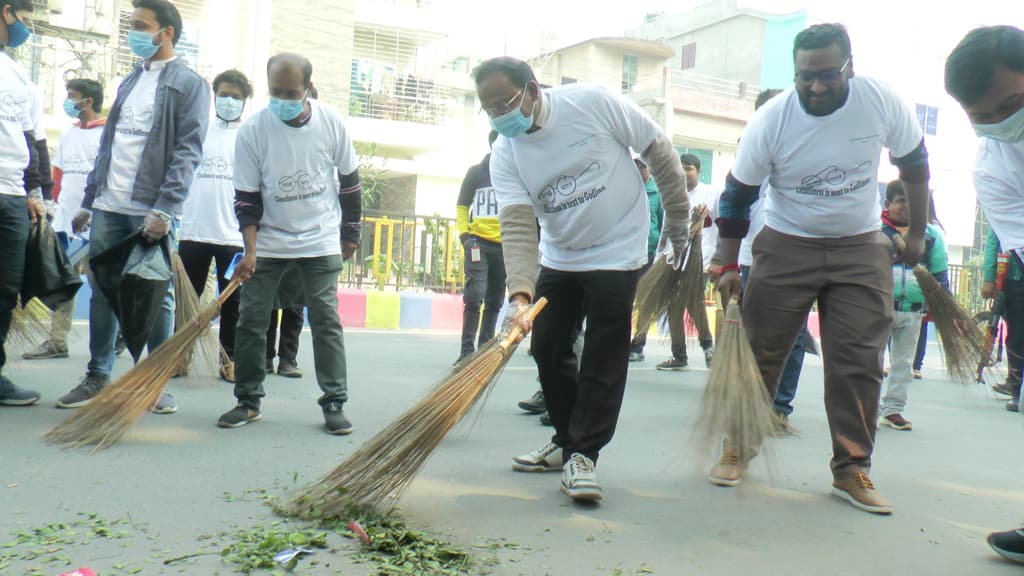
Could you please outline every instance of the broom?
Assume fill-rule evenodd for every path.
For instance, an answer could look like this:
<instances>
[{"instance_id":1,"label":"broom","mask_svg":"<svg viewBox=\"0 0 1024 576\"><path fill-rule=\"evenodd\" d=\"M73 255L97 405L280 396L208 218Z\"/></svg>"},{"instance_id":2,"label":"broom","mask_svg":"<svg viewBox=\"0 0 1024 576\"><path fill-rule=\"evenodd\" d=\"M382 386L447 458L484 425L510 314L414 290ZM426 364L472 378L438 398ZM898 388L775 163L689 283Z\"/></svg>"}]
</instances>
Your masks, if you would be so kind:
<instances>
[{"instance_id":1,"label":"broom","mask_svg":"<svg viewBox=\"0 0 1024 576\"><path fill-rule=\"evenodd\" d=\"M689 322L699 334L700 326L708 326L708 317L705 302L705 295L706 283L703 266L703 254L701 238L701 229L697 228L697 234L692 237L693 246L682 273L681 286L679 293L680 304L688 311ZM697 226L696 214L692 225ZM682 314L682 309L678 308L675 313ZM703 225L703 218L699 224Z\"/></svg>"},{"instance_id":2,"label":"broom","mask_svg":"<svg viewBox=\"0 0 1024 576\"><path fill-rule=\"evenodd\" d=\"M755 357L743 326L738 297L733 297L727 306L720 337L712 363L710 375L702 399L702 411L698 419L697 430L702 449L707 453L722 446L723 441L747 453L742 456L745 460L752 456L749 452L758 449L766 437L773 436L775 429L775 417L771 408L772 400L764 383Z\"/></svg>"},{"instance_id":3,"label":"broom","mask_svg":"<svg viewBox=\"0 0 1024 576\"><path fill-rule=\"evenodd\" d=\"M183 358L176 373L190 376L194 378L200 374L216 375L222 356L226 356L215 333L211 330L207 329ZM183 329L200 314L200 301L177 251L172 255L172 262L174 273L173 281L175 301L175 323L176 331Z\"/></svg>"},{"instance_id":4,"label":"broom","mask_svg":"<svg viewBox=\"0 0 1024 576\"><path fill-rule=\"evenodd\" d=\"M70 448L95 445L94 451L109 447L122 437L131 425L157 402L167 383L177 371L182 361L219 313L221 306L239 286L238 280L232 280L215 302L199 311L198 315L179 328L175 334L115 382L105 387L91 402L46 434L45 438L48 442Z\"/></svg>"},{"instance_id":5,"label":"broom","mask_svg":"<svg viewBox=\"0 0 1024 576\"><path fill-rule=\"evenodd\" d=\"M32 350L48 339L50 332L51 312L43 303L36 298L31 298L25 306L16 305L12 312L12 318L5 345L8 356L19 356Z\"/></svg>"},{"instance_id":6,"label":"broom","mask_svg":"<svg viewBox=\"0 0 1024 576\"><path fill-rule=\"evenodd\" d=\"M696 260L701 261L699 243L694 240L699 237L707 212L706 208L694 209L691 224L687 256L682 271L674 269L666 260L666 255L659 255L649 270L641 277L637 288L636 311L637 334L646 332L655 321L664 315L678 311L680 315L686 304L687 295L683 289L684 276L691 260L694 260L694 250L698 251Z\"/></svg>"},{"instance_id":7,"label":"broom","mask_svg":"<svg viewBox=\"0 0 1024 576\"><path fill-rule=\"evenodd\" d=\"M278 506L278 513L308 519L338 518L347 512L371 510L390 498L396 500L447 434L473 406L494 381L517 347L520 334L519 326L514 326L508 335L493 338L416 404L370 440L327 475L295 495L285 504ZM548 301L542 297L526 313L531 322L541 311Z\"/></svg>"},{"instance_id":8,"label":"broom","mask_svg":"<svg viewBox=\"0 0 1024 576\"><path fill-rule=\"evenodd\" d=\"M987 361L990 354L985 345L985 336L977 324L970 316L940 284L921 263L913 267L913 273L923 293L942 346L948 375L954 380L962 382L976 382L978 366Z\"/></svg>"}]
</instances>

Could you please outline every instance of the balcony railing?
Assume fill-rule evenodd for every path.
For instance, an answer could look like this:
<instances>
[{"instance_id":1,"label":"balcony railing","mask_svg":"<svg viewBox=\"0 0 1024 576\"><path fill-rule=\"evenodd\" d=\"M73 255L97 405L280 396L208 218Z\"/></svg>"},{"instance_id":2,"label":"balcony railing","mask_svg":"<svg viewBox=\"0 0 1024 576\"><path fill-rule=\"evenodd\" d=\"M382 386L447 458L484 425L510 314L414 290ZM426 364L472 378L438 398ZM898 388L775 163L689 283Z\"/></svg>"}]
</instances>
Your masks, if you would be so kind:
<instances>
[{"instance_id":1,"label":"balcony railing","mask_svg":"<svg viewBox=\"0 0 1024 576\"><path fill-rule=\"evenodd\" d=\"M729 80L682 71L674 71L672 75L672 95L674 108L745 121L753 113L756 98L760 91L760 87L740 81Z\"/></svg>"}]
</instances>

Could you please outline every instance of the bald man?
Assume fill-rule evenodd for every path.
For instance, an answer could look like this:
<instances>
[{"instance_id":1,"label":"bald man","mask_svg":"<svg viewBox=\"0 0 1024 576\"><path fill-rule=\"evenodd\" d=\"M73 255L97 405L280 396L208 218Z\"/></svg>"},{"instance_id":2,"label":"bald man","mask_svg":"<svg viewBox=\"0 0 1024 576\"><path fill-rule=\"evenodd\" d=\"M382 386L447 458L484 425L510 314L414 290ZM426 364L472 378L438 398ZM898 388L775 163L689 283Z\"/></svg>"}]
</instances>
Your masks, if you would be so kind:
<instances>
[{"instance_id":1,"label":"bald man","mask_svg":"<svg viewBox=\"0 0 1024 576\"><path fill-rule=\"evenodd\" d=\"M343 226L342 205L361 194L355 150L341 114L310 97L312 65L301 55L285 53L273 56L268 63L269 107L254 114L240 128L236 143L234 181L236 192L235 208L246 251L233 276L243 281L235 345L237 406L220 417L219 427L237 428L261 418L260 405L264 395L266 333L280 283L285 274L300 274L313 338L316 379L323 393L319 400L329 434L348 435L353 429L342 408L347 399L347 370L342 329L337 311L337 279L344 260L350 258L359 244L359 225L346 222ZM340 174L340 187L334 176Z\"/></svg>"}]
</instances>

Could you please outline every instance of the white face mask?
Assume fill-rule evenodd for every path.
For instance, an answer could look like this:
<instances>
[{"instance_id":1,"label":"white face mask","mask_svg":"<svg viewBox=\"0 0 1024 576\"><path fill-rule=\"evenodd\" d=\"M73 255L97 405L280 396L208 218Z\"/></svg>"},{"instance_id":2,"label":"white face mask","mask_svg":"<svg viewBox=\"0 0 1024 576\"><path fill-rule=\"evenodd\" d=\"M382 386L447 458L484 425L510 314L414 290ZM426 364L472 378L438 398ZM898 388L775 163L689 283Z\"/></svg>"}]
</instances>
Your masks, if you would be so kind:
<instances>
[{"instance_id":1,"label":"white face mask","mask_svg":"<svg viewBox=\"0 0 1024 576\"><path fill-rule=\"evenodd\" d=\"M980 137L990 138L1001 142L1014 143L1024 142L1024 106L1022 108L999 123L993 124L972 124L976 135Z\"/></svg>"}]
</instances>

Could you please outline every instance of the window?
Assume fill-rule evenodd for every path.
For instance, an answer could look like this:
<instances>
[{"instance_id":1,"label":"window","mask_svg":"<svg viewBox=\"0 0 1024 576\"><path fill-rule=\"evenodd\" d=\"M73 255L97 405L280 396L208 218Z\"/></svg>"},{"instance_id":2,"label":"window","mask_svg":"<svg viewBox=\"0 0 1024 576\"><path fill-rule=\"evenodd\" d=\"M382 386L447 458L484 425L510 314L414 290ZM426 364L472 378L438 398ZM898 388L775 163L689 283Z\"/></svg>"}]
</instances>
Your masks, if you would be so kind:
<instances>
[{"instance_id":1,"label":"window","mask_svg":"<svg viewBox=\"0 0 1024 576\"><path fill-rule=\"evenodd\" d=\"M634 55L624 55L623 57L621 89L623 93L629 92L637 82L638 74L638 58Z\"/></svg>"},{"instance_id":2,"label":"window","mask_svg":"<svg viewBox=\"0 0 1024 576\"><path fill-rule=\"evenodd\" d=\"M937 124L938 108L926 105L916 104L916 112L919 124L921 128L926 135L936 135L937 131Z\"/></svg>"},{"instance_id":3,"label":"window","mask_svg":"<svg viewBox=\"0 0 1024 576\"><path fill-rule=\"evenodd\" d=\"M578 82L579 81L575 78L565 76L561 76L561 85L574 84Z\"/></svg>"},{"instance_id":4,"label":"window","mask_svg":"<svg viewBox=\"0 0 1024 576\"><path fill-rule=\"evenodd\" d=\"M695 68L696 64L696 43L688 43L690 44L683 45L680 52L681 58L681 70L686 70Z\"/></svg>"}]
</instances>

